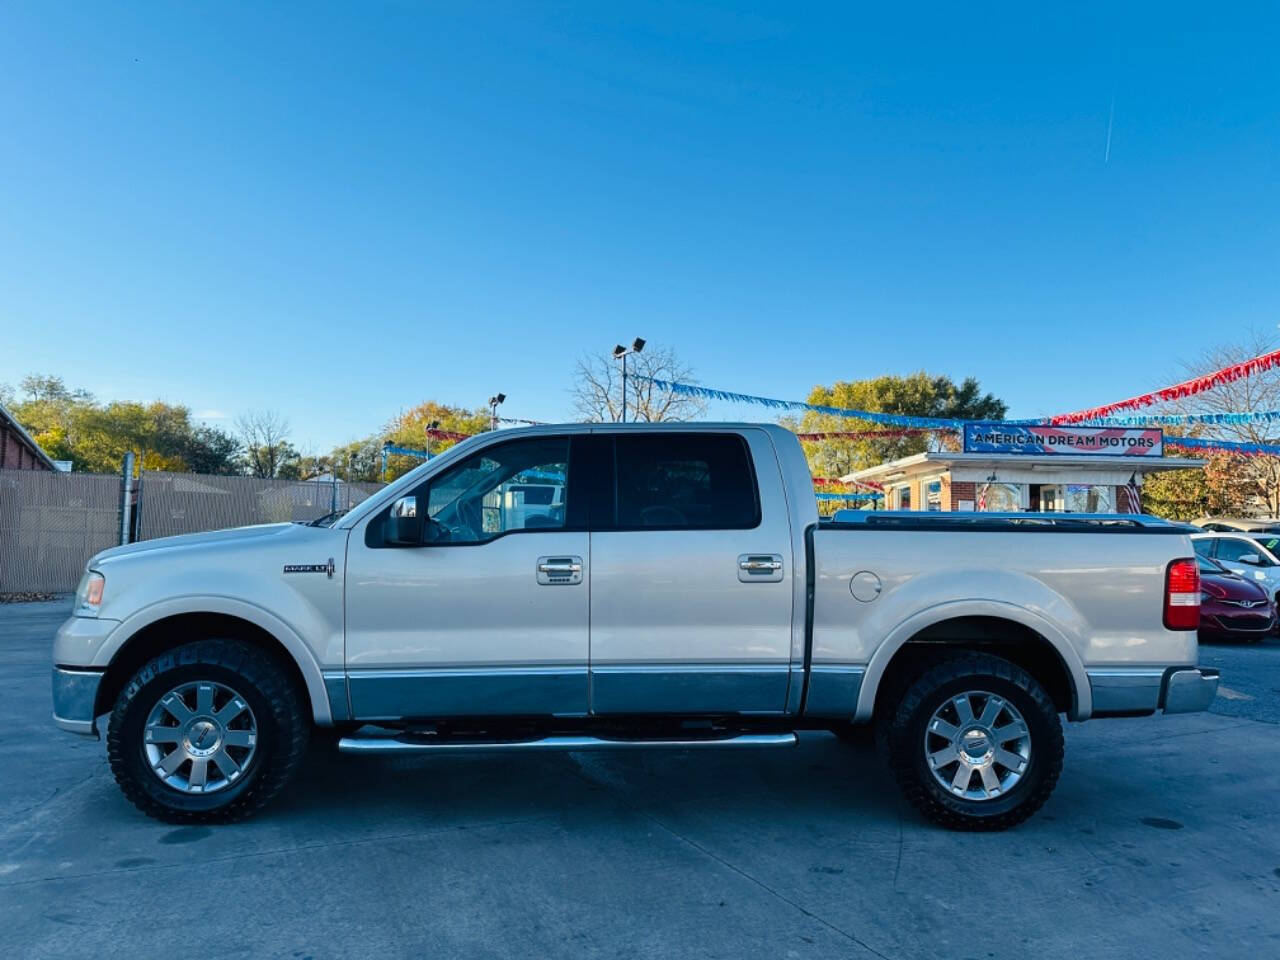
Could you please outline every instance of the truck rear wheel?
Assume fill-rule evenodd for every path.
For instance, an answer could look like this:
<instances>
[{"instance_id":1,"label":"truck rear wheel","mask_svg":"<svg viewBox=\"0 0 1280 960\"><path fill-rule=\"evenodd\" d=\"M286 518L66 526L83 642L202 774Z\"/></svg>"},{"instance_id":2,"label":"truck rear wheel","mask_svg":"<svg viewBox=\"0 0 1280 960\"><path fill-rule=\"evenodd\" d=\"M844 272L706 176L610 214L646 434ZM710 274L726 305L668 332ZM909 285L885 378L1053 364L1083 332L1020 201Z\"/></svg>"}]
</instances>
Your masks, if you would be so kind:
<instances>
[{"instance_id":1,"label":"truck rear wheel","mask_svg":"<svg viewBox=\"0 0 1280 960\"><path fill-rule=\"evenodd\" d=\"M118 697L108 725L108 756L115 778L128 799L147 815L176 824L231 822L253 814L275 796L291 778L304 755L310 732L310 718L301 696L285 669L263 650L235 639L210 639L180 646L151 660L136 673Z\"/></svg>"},{"instance_id":2,"label":"truck rear wheel","mask_svg":"<svg viewBox=\"0 0 1280 960\"><path fill-rule=\"evenodd\" d=\"M1045 803L1056 785L1063 763L1064 741L1057 710L1044 688L1025 670L999 657L966 653L933 666L911 683L891 714L885 736L891 769L907 800L931 821L953 830L1004 830L1026 820Z\"/></svg>"}]
</instances>

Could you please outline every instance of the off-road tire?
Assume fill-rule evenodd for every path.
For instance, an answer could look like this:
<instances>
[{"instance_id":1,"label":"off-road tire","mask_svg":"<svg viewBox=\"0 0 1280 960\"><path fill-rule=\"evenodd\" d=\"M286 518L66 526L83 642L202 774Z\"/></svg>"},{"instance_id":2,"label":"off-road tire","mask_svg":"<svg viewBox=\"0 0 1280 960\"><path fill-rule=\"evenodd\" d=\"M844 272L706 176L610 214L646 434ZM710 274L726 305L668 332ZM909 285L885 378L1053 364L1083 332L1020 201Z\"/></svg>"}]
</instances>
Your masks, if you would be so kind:
<instances>
[{"instance_id":1,"label":"off-road tire","mask_svg":"<svg viewBox=\"0 0 1280 960\"><path fill-rule=\"evenodd\" d=\"M107 737L108 758L115 778L126 797L148 816L174 824L228 823L248 818L268 803L292 778L305 755L312 724L305 698L283 664L261 649L238 639L207 639L179 646L160 654L140 668L119 694L109 721ZM206 679L230 686L247 701L257 722L257 745L248 767L238 781L221 790L203 794L186 794L165 784L152 771L144 753L143 732L147 716L158 700L178 684Z\"/></svg>"},{"instance_id":2,"label":"off-road tire","mask_svg":"<svg viewBox=\"0 0 1280 960\"><path fill-rule=\"evenodd\" d=\"M891 770L905 798L928 819L948 829L964 831L1000 831L1014 826L1029 818L1047 801L1058 781L1064 757L1063 732L1056 707L1043 687L1027 672L1013 663L992 655L967 653L944 660L926 670L908 685L881 728ZM968 800L948 792L934 779L926 757L925 730L934 712L947 698L971 690L994 693L1014 704L1030 730L1031 753L1027 769L1006 795L984 800Z\"/></svg>"}]
</instances>

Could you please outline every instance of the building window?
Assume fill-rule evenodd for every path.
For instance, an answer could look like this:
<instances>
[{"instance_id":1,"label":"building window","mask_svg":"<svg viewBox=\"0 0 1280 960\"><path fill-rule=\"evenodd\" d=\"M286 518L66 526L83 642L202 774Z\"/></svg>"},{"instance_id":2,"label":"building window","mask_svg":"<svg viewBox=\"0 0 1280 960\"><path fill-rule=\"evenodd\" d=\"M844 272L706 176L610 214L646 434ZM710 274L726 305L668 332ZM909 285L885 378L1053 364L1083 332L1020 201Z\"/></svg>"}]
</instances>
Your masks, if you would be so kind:
<instances>
[{"instance_id":1,"label":"building window","mask_svg":"<svg viewBox=\"0 0 1280 960\"><path fill-rule=\"evenodd\" d=\"M1067 512L1080 513L1115 513L1113 486L1080 484L1082 485L1066 485L1065 508Z\"/></svg>"},{"instance_id":2,"label":"building window","mask_svg":"<svg viewBox=\"0 0 1280 960\"><path fill-rule=\"evenodd\" d=\"M908 483L894 488L895 502L895 509L907 511L912 510L912 502L911 487Z\"/></svg>"},{"instance_id":3,"label":"building window","mask_svg":"<svg viewBox=\"0 0 1280 960\"><path fill-rule=\"evenodd\" d=\"M931 511L942 511L942 481L941 476L923 481L923 492L924 510Z\"/></svg>"},{"instance_id":4,"label":"building window","mask_svg":"<svg viewBox=\"0 0 1280 960\"><path fill-rule=\"evenodd\" d=\"M979 486L978 501L976 509L991 512L1020 512L1022 507L1021 484L991 482Z\"/></svg>"}]
</instances>

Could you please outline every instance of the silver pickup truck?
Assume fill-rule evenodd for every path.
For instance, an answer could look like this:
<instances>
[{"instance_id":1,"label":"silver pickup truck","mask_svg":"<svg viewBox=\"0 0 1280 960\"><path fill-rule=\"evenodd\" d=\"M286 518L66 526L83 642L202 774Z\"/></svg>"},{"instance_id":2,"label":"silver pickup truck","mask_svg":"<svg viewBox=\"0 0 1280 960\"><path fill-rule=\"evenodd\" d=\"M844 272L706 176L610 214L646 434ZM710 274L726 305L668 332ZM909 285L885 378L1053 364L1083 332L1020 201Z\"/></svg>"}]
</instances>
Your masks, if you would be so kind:
<instances>
[{"instance_id":1,"label":"silver pickup truck","mask_svg":"<svg viewBox=\"0 0 1280 960\"><path fill-rule=\"evenodd\" d=\"M926 816L950 828L999 830L1024 820L1044 803L1058 779L1064 752L1060 714L1069 719L1204 710L1216 692L1217 673L1197 666L1198 572L1190 542L1177 527L1143 517L851 512L820 522L805 457L795 435L773 424L560 425L494 432L467 440L416 469L347 514L311 525L279 524L162 539L106 550L89 561L73 612L54 640L53 719L64 730L95 736L105 713L109 760L123 793L145 813L173 822L230 821L257 811L285 785L303 757L313 727L337 729L339 750L356 753L766 747L794 745L798 731L871 725L905 796Z\"/></svg>"}]
</instances>

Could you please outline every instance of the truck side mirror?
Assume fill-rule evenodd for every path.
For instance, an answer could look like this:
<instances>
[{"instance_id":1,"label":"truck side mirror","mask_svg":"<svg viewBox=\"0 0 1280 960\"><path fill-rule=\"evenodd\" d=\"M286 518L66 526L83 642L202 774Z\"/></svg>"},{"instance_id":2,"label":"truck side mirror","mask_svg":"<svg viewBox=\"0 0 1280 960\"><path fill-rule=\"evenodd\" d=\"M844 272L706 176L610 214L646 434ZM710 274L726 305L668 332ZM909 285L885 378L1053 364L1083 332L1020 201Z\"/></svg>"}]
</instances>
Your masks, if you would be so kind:
<instances>
[{"instance_id":1,"label":"truck side mirror","mask_svg":"<svg viewBox=\"0 0 1280 960\"><path fill-rule=\"evenodd\" d=\"M388 545L401 546L419 546L422 541L422 522L418 514L416 496L406 496L398 499L393 503L385 525L385 541Z\"/></svg>"}]
</instances>

